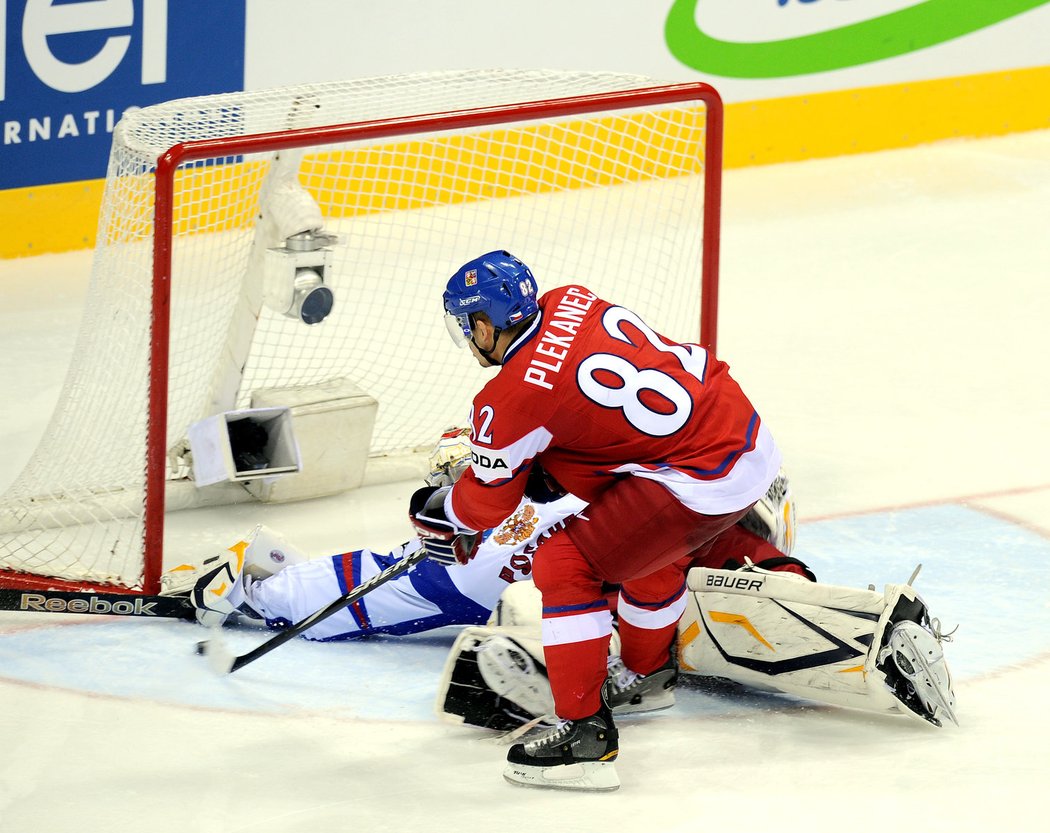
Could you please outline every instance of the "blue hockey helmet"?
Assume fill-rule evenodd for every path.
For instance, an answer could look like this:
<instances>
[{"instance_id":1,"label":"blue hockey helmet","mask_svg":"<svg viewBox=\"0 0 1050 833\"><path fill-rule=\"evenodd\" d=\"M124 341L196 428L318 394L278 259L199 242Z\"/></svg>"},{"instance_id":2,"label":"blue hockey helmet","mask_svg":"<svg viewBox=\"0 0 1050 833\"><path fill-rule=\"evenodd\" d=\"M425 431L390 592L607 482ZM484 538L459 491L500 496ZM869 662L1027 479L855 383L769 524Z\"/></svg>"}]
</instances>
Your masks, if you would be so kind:
<instances>
[{"instance_id":1,"label":"blue hockey helmet","mask_svg":"<svg viewBox=\"0 0 1050 833\"><path fill-rule=\"evenodd\" d=\"M538 312L538 287L530 270L522 261L506 251L497 250L483 255L464 264L449 280L443 295L444 308L449 331L457 345L462 346L472 338L472 314L485 313L498 332L523 321Z\"/></svg>"}]
</instances>

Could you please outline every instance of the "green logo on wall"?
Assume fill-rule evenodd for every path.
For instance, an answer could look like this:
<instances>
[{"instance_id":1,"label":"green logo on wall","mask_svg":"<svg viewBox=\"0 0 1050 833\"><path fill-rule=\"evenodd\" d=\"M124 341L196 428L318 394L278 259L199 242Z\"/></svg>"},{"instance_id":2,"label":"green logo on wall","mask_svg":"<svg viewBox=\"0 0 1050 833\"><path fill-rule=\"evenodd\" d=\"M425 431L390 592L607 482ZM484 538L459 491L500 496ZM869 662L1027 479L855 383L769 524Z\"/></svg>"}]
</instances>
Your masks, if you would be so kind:
<instances>
[{"instance_id":1,"label":"green logo on wall","mask_svg":"<svg viewBox=\"0 0 1050 833\"><path fill-rule=\"evenodd\" d=\"M909 53L963 36L1045 4L1050 0L931 0L857 23L809 35L773 41L749 43L719 40L706 34L697 25L695 12L701 0L675 0L665 24L665 39L672 55L690 68L719 76L735 78L776 78L840 69Z\"/></svg>"}]
</instances>

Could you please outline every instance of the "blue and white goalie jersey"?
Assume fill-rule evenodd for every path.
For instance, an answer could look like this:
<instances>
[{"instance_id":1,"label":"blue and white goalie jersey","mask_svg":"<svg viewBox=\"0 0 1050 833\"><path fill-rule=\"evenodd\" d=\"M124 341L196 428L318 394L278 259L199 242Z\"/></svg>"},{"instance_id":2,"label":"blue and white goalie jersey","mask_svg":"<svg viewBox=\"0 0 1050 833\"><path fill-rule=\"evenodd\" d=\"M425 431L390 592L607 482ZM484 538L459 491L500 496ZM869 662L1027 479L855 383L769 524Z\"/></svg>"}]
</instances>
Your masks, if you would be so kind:
<instances>
[{"instance_id":1,"label":"blue and white goalie jersey","mask_svg":"<svg viewBox=\"0 0 1050 833\"><path fill-rule=\"evenodd\" d=\"M475 558L466 565L443 566L427 559L405 574L377 588L346 609L306 631L306 638L325 641L347 639L372 634L410 634L450 625L484 624L507 585L531 577L533 552L542 533L584 509L585 503L571 494L552 502L541 504L524 499L510 517L499 526L487 532ZM247 593L247 603L275 627L300 621L388 567L393 562L420 548L420 542L415 538L390 553L378 553L365 549L293 564L269 578L253 583Z\"/></svg>"}]
</instances>

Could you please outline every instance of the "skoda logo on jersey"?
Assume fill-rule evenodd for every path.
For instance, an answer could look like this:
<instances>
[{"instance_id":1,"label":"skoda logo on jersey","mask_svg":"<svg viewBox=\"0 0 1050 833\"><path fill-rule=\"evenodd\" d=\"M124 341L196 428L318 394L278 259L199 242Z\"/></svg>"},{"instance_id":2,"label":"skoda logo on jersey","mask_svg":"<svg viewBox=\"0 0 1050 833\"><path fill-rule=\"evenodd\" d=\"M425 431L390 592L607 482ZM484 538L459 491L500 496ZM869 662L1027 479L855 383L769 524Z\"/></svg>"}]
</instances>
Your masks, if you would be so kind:
<instances>
[{"instance_id":1,"label":"skoda logo on jersey","mask_svg":"<svg viewBox=\"0 0 1050 833\"><path fill-rule=\"evenodd\" d=\"M492 457L472 451L471 456L473 464L490 470L501 469L510 470L506 461L499 457Z\"/></svg>"},{"instance_id":2,"label":"skoda logo on jersey","mask_svg":"<svg viewBox=\"0 0 1050 833\"><path fill-rule=\"evenodd\" d=\"M245 25L244 4L213 3L203 0L0 0L0 189L102 178L105 173L113 129L125 111L176 98L243 89Z\"/></svg>"}]
</instances>

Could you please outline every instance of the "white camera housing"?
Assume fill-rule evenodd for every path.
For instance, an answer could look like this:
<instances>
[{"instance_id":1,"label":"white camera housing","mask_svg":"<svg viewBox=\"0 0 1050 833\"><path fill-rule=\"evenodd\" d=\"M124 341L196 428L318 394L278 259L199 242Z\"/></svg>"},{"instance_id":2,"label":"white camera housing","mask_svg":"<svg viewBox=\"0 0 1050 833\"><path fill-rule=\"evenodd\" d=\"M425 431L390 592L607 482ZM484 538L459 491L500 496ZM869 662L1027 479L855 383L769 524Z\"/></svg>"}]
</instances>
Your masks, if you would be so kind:
<instances>
[{"instance_id":1,"label":"white camera housing","mask_svg":"<svg viewBox=\"0 0 1050 833\"><path fill-rule=\"evenodd\" d=\"M284 246L267 249L264 258L263 300L268 307L281 315L298 320L307 325L320 324L331 312L334 305L334 293L325 283L325 277L333 267L334 252L331 246L337 242L337 237L319 230L299 232L287 238Z\"/></svg>"}]
</instances>

